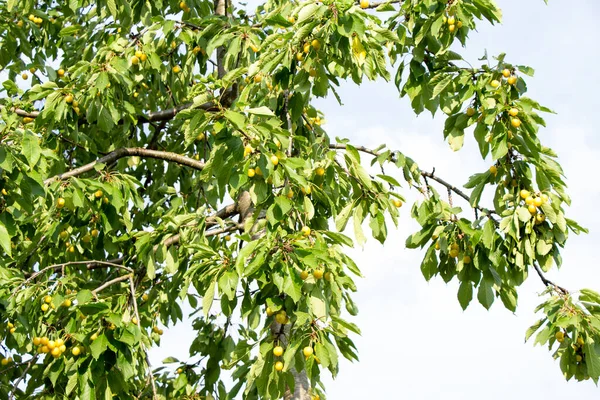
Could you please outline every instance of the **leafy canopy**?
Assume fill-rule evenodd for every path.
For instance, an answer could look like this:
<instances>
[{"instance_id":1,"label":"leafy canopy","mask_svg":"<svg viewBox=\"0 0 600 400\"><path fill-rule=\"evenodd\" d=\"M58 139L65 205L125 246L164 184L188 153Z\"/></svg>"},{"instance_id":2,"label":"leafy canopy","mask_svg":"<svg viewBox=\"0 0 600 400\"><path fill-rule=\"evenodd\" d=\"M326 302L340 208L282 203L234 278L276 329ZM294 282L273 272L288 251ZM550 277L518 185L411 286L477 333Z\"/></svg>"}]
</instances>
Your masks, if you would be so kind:
<instances>
[{"instance_id":1,"label":"leafy canopy","mask_svg":"<svg viewBox=\"0 0 600 400\"><path fill-rule=\"evenodd\" d=\"M545 315L526 334L552 350L566 379L600 378L600 294L585 288L576 296L545 278L543 273L562 264L561 252L569 233L585 231L563 211L571 203L557 156L537 136L549 109L525 95L532 68L510 63L503 55L483 58L484 64L474 69L457 52L479 23L499 23L502 13L492 0L355 2L347 0L307 1L266 0L252 13L224 1L71 0L67 2L10 0L0 3L0 66L4 75L0 114L0 330L3 360L0 370L0 396L43 399L148 398L281 398L288 389L298 398L326 398L320 373L338 374L338 358L359 359L351 337L361 331L350 319L358 310L351 296L361 271L344 249L364 243L368 234L384 244L390 224L397 225L406 190L419 190L424 197L409 209L422 228L407 239L406 247L425 249L421 268L425 279L459 280L458 302L465 309L474 298L487 309L498 299L511 312L517 308L517 288L533 273L548 287L539 310ZM326 117L312 105L314 98L337 95L339 85L360 84L364 79L390 81L418 114L427 111L446 116L443 136L453 151L460 151L466 136L475 138L482 158L492 160L489 170L474 173L462 189L423 169L397 149L368 149L344 139L331 139L322 125ZM163 328L183 320L182 303L190 304L196 338L190 345L190 360L164 360L177 366L177 373L148 365L147 351L160 343ZM493 192L493 204L481 205L483 191ZM466 211L454 203L463 198Z\"/></svg>"}]
</instances>

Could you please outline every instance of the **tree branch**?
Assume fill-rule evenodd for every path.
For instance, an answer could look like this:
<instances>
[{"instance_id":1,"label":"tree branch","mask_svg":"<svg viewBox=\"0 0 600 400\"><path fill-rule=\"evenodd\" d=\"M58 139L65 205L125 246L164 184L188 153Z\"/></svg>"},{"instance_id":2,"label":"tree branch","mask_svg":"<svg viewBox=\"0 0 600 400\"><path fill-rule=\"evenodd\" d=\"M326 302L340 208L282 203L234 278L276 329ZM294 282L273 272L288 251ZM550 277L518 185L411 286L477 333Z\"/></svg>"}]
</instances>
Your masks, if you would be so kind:
<instances>
[{"instance_id":1,"label":"tree branch","mask_svg":"<svg viewBox=\"0 0 600 400\"><path fill-rule=\"evenodd\" d=\"M86 265L88 270L99 268L113 267L115 268L122 269L130 273L134 273L132 269L118 263L122 261L117 260L105 261L94 260L90 261L74 261L58 264L51 265L44 268L39 271L35 272L16 288L11 297L15 295L18 291L18 290L29 282L35 279L36 277L45 272L52 269L56 270L61 269L67 266L76 265Z\"/></svg>"},{"instance_id":2,"label":"tree branch","mask_svg":"<svg viewBox=\"0 0 600 400\"><path fill-rule=\"evenodd\" d=\"M176 107L150 113L146 115L138 116L138 123L147 123L154 122L171 120L181 111L192 107L194 103L190 102L179 105ZM11 109L11 111L22 117L35 118L39 117L40 111L34 111L30 112L16 107ZM196 109L201 109L207 111L216 111L220 109L212 102L207 102L195 108ZM8 107L0 105L0 109Z\"/></svg>"},{"instance_id":3,"label":"tree branch","mask_svg":"<svg viewBox=\"0 0 600 400\"><path fill-rule=\"evenodd\" d=\"M468 202L470 202L470 197L460 189L435 175L433 172L420 171L421 176L431 179L446 187L449 190L461 197ZM352 146L361 152L377 157L381 154L363 146ZM330 144L328 148L342 150L346 150L346 144ZM493 210L489 210L485 208L480 206L473 207L479 210L489 216L495 213ZM390 161L394 161L392 158Z\"/></svg>"},{"instance_id":4,"label":"tree branch","mask_svg":"<svg viewBox=\"0 0 600 400\"><path fill-rule=\"evenodd\" d=\"M39 355L36 355L30 359L27 363L27 367L24 370L22 374L17 380L13 386L13 387L9 400L13 400L15 395L15 393L20 383L24 378L28 371L36 360L38 359Z\"/></svg>"},{"instance_id":5,"label":"tree branch","mask_svg":"<svg viewBox=\"0 0 600 400\"><path fill-rule=\"evenodd\" d=\"M137 156L158 159L173 162L199 170L203 169L205 165L204 163L176 153L153 150L142 148L120 148L95 161L69 171L47 179L43 182L47 185L56 180L61 180L80 175L86 172L92 171L97 164L106 164L111 163L121 158L132 156Z\"/></svg>"},{"instance_id":6,"label":"tree branch","mask_svg":"<svg viewBox=\"0 0 600 400\"><path fill-rule=\"evenodd\" d=\"M130 278L132 274L126 274L128 275L123 275L108 281L95 289L91 292L94 297L97 297L97 293L103 290L112 285L126 280Z\"/></svg>"},{"instance_id":7,"label":"tree branch","mask_svg":"<svg viewBox=\"0 0 600 400\"><path fill-rule=\"evenodd\" d=\"M541 280L543 284L547 286L548 287L552 287L558 291L565 295L569 294L568 290L556 284L545 277L540 267L537 262L533 262L533 266Z\"/></svg>"}]
</instances>

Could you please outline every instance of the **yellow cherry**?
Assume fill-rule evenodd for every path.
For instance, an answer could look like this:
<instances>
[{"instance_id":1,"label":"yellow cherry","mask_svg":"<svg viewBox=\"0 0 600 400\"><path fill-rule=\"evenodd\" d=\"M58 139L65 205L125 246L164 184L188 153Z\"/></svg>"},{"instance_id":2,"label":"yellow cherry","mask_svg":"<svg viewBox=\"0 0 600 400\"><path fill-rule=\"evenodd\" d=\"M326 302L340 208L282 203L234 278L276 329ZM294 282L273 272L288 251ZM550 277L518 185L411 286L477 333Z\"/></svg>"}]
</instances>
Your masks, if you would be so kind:
<instances>
[{"instance_id":1,"label":"yellow cherry","mask_svg":"<svg viewBox=\"0 0 600 400\"><path fill-rule=\"evenodd\" d=\"M314 352L312 347L308 346L307 346L303 348L303 353L305 357L310 357L313 353Z\"/></svg>"},{"instance_id":2,"label":"yellow cherry","mask_svg":"<svg viewBox=\"0 0 600 400\"><path fill-rule=\"evenodd\" d=\"M288 319L286 312L284 310L280 310L275 316L275 319L277 323L282 324L287 324L285 323L289 320Z\"/></svg>"},{"instance_id":3,"label":"yellow cherry","mask_svg":"<svg viewBox=\"0 0 600 400\"><path fill-rule=\"evenodd\" d=\"M276 346L273 351L273 354L277 357L279 357L283 355L284 351L283 347L279 346Z\"/></svg>"},{"instance_id":4,"label":"yellow cherry","mask_svg":"<svg viewBox=\"0 0 600 400\"><path fill-rule=\"evenodd\" d=\"M525 203L528 205L530 205L534 203L534 198L530 195L525 199Z\"/></svg>"}]
</instances>

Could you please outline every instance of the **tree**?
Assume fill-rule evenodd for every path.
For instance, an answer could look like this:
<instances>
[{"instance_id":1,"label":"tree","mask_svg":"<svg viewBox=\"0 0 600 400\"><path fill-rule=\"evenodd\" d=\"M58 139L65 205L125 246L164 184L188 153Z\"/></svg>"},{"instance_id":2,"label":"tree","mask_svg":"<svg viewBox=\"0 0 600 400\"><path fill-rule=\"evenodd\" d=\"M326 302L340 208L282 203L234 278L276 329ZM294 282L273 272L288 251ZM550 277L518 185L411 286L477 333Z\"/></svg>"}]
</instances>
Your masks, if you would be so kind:
<instances>
[{"instance_id":1,"label":"tree","mask_svg":"<svg viewBox=\"0 0 600 400\"><path fill-rule=\"evenodd\" d=\"M365 230L384 244L390 223L397 225L404 200L401 190L417 189L423 196L409 211L423 228L406 239L406 247L425 249L421 270L426 279L459 280L458 303L466 309L474 297L488 310L497 298L509 311L517 308L517 289L532 272L547 286L547 300L538 307L543 316L526 334L551 350L566 378L599 380L600 372L600 294L587 288L572 294L543 275L562 262L560 252L569 234L586 231L563 213L570 201L557 155L536 137L548 109L525 95L532 68L512 64L501 54L475 69L455 51L480 22L500 22L501 10L490 0L383 2L338 0L293 2L277 0L264 1L253 15L227 1L71 1L66 4L14 0L0 3L0 23L3 29L0 64L10 78L3 82L0 134L0 333L3 339L0 391L4 398L256 398L325 399L320 373L338 374L338 358L358 359L352 336L361 332L348 318L358 311L351 298L360 269L343 249L366 240ZM463 189L432 172L424 171L408 156L384 146L374 149L330 137L321 125L326 116L314 107L314 98L336 94L336 86L378 79L393 80L402 97L407 97L414 111L445 114L444 138L455 152L460 150L466 135L474 135L482 158L492 158L490 170L474 173ZM182 302L191 304L197 337L190 345L190 360L164 360L177 365L177 374L151 367L146 351L161 342L161 327L183 320ZM493 193L493 204L480 202L485 189ZM465 200L466 210L453 203Z\"/></svg>"}]
</instances>

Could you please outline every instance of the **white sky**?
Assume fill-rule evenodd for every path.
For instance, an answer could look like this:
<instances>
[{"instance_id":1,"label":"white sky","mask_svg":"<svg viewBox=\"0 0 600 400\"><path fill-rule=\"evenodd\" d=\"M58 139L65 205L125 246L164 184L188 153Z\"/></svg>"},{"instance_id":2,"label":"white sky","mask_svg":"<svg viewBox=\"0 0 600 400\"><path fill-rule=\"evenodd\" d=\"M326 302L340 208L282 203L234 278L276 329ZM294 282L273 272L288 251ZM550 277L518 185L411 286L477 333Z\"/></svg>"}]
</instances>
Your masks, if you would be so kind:
<instances>
[{"instance_id":1,"label":"white sky","mask_svg":"<svg viewBox=\"0 0 600 400\"><path fill-rule=\"evenodd\" d=\"M514 315L505 309L498 299L489 313L475 302L463 313L456 298L456 282L447 285L439 278L426 283L419 269L422 252L404 249L405 238L417 228L405 207L399 231L391 229L387 245L381 246L371 239L364 248L350 251L367 277L358 281L359 291L354 297L361 312L353 321L361 327L364 335L355 338L361 362L352 364L343 360L337 380L325 379L329 399L474 399L538 398L553 399L598 397L599 391L593 383L565 382L558 366L546 348L524 343L525 330L538 319L532 311L542 300L537 296L544 288L535 275L519 289L519 309ZM557 150L567 175L574 206L567 213L590 229L590 235L572 236L563 255L563 269L547 275L571 291L587 287L600 290L600 273L596 266L596 244L600 239L600 218L594 208L600 201L600 182L589 174L593 161L600 160L600 144L592 117L600 105L596 97L600 90L596 67L600 61L596 41L600 36L600 3L593 0L570 2L551 1L547 7L542 0L497 0L504 12L504 24L494 27L482 23L478 32L472 32L465 55L474 66L486 48L490 56L507 51L507 61L535 67L537 76L528 79L529 96L557 111L559 115L546 117L549 127L540 132L544 143ZM473 139L467 140L462 152L453 153L442 140L443 117L432 120L428 114L415 118L406 99L399 99L393 83L378 82L358 87L349 82L340 92L346 105L340 108L333 97L319 103L327 118L325 127L331 136L349 137L354 143L370 146L386 143L412 157L425 169L435 166L438 175L461 186L472 173L486 170L492 162L482 162ZM180 326L165 331L162 348L152 350L151 358L155 366L168 355L185 359L194 333L188 328Z\"/></svg>"}]
</instances>

